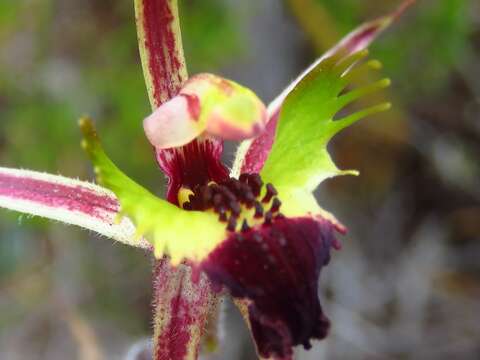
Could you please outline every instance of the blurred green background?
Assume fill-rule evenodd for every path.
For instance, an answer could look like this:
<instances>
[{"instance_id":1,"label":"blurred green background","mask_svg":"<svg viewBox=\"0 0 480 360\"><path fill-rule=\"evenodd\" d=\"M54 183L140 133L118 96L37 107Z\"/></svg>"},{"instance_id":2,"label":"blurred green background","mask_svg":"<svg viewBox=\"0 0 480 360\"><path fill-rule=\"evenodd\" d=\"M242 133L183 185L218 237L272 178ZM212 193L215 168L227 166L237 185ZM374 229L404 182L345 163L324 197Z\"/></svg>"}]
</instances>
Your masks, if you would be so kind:
<instances>
[{"instance_id":1,"label":"blurred green background","mask_svg":"<svg viewBox=\"0 0 480 360\"><path fill-rule=\"evenodd\" d=\"M333 324L332 336L319 344L309 354L299 351L299 359L478 359L480 346L480 4L477 0L421 0L399 22L372 47L371 55L384 63L383 73L393 79L393 87L382 95L394 101L394 109L346 130L333 141L331 150L341 167L360 169L361 177L329 180L318 191L319 201L349 227L350 233L344 240L344 251L337 253L323 275L321 295ZM0 0L0 165L40 170L92 180L90 166L79 146L80 137L75 119L86 113L94 117L108 153L130 176L160 193L164 182L142 132L141 121L149 111L137 49L132 0ZM125 359L132 344L150 335L150 258L141 252L113 244L87 232L12 213L0 211L0 359ZM400 1L356 0L180 0L185 50L190 73L209 72L221 74L251 87L268 102L301 70L356 25L393 9ZM245 329L231 306L227 303L224 317L226 342L218 359L254 359ZM227 146L226 161L231 161L234 148Z\"/></svg>"}]
</instances>

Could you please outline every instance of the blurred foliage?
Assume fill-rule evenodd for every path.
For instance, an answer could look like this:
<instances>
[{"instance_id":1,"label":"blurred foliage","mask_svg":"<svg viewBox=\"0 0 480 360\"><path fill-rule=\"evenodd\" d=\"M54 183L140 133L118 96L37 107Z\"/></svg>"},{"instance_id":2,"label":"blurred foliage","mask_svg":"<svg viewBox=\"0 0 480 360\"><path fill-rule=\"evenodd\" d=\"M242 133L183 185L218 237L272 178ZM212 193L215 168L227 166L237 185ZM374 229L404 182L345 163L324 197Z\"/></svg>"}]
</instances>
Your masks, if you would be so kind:
<instances>
[{"instance_id":1,"label":"blurred foliage","mask_svg":"<svg viewBox=\"0 0 480 360\"><path fill-rule=\"evenodd\" d=\"M225 0L185 0L179 2L180 8L182 31L184 42L185 54L190 72L195 73L208 71L212 72L212 68L219 67L227 61L242 55L243 51L242 42L242 37L239 31L239 24L241 20L241 16L229 6Z\"/></svg>"}]
</instances>

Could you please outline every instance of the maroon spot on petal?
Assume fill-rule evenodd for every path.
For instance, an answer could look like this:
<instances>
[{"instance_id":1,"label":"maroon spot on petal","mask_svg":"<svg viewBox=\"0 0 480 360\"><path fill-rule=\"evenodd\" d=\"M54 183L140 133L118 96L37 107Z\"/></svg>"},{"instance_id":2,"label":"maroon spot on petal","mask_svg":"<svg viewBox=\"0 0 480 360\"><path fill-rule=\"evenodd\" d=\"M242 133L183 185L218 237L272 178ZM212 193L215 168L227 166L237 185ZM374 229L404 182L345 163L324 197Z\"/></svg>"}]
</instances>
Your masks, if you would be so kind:
<instances>
[{"instance_id":1,"label":"maroon spot on petal","mask_svg":"<svg viewBox=\"0 0 480 360\"><path fill-rule=\"evenodd\" d=\"M249 313L252 331L259 353L266 358L274 356L282 358L291 356L293 346L300 345L309 348L311 339L322 339L328 334L329 322L323 313L318 296L318 284L321 268L329 263L330 251L335 241L334 226L327 220L308 217L294 218L277 217L271 220L270 225L259 226L242 233L242 241L238 241L237 234L233 234L216 249L209 256L201 265L212 281L225 286L235 298L245 299L250 302Z\"/></svg>"},{"instance_id":2,"label":"maroon spot on petal","mask_svg":"<svg viewBox=\"0 0 480 360\"><path fill-rule=\"evenodd\" d=\"M192 118L196 121L198 121L200 116L201 110L201 106L199 98L197 96L188 94L181 94L187 101L188 106L188 110Z\"/></svg>"},{"instance_id":3,"label":"maroon spot on petal","mask_svg":"<svg viewBox=\"0 0 480 360\"><path fill-rule=\"evenodd\" d=\"M42 180L4 174L0 174L0 195L9 197L13 199L25 200L45 206L65 209L71 211L77 211L96 218L107 220L108 216L118 212L119 205L116 199L107 195L101 195L86 187L79 185L74 185L70 186Z\"/></svg>"}]
</instances>

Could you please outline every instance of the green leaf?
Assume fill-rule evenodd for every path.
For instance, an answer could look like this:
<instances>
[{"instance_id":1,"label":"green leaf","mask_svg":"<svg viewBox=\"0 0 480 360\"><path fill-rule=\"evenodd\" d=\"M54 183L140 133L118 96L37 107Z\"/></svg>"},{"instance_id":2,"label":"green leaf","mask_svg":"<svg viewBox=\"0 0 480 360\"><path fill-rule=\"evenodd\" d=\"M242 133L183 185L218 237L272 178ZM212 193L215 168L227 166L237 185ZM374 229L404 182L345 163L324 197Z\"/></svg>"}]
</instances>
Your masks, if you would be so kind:
<instances>
[{"instance_id":1,"label":"green leaf","mask_svg":"<svg viewBox=\"0 0 480 360\"><path fill-rule=\"evenodd\" d=\"M334 120L335 115L346 106L356 100L389 85L389 79L384 79L357 89L342 93L352 78L360 74L368 68L380 68L379 61L360 62L368 55L368 51L364 50L346 57L339 55L325 59L310 73L305 77L287 97L282 107L276 134L274 145L262 171L262 177L268 182L274 183L277 188L311 192L325 179L333 176L350 174L355 175L357 171L349 170L339 170L332 160L327 150L327 145L334 135L344 128L369 115L389 109L390 104L386 103L364 108L338 119Z\"/></svg>"}]
</instances>

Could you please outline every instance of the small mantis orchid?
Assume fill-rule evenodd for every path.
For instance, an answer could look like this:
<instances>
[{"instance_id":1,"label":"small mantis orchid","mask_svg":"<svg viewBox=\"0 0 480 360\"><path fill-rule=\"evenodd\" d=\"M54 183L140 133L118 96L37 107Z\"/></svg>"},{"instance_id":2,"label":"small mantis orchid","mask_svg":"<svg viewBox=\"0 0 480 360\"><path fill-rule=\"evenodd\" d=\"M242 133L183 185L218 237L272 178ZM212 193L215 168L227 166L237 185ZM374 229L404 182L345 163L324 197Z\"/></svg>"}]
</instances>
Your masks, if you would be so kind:
<instances>
[{"instance_id":1,"label":"small mantis orchid","mask_svg":"<svg viewBox=\"0 0 480 360\"><path fill-rule=\"evenodd\" d=\"M312 193L325 178L356 173L352 170L338 170L327 152L327 144L334 135L362 118L388 109L390 105L385 103L362 109L334 121L334 116L352 102L389 85L389 79L384 79L353 90L345 90L358 72L381 67L377 60L364 61L368 53L366 47L414 1L406 1L394 13L362 25L314 63L267 107L252 91L232 81L208 73L188 77L183 53L176 0L134 0L140 52L147 88L153 111L143 122L145 133L155 152L156 160L168 179L166 200L158 198L123 174L106 155L91 120L83 117L79 123L84 136L82 145L93 162L99 185L32 171L0 168L0 207L61 221L91 230L122 243L151 251L157 259L154 274L154 360L196 360L208 320L214 319L222 296L228 293L239 307L251 331L260 358L293 359L293 346L302 345L309 349L312 340L326 338L330 324L320 305L317 288L321 270L330 260L332 250L342 247L334 234L347 231L331 214L319 207ZM220 157L225 139L241 141L232 170L222 164Z\"/></svg>"}]
</instances>

